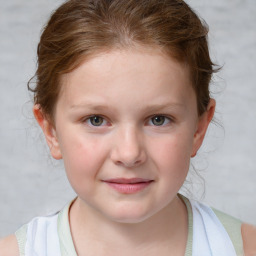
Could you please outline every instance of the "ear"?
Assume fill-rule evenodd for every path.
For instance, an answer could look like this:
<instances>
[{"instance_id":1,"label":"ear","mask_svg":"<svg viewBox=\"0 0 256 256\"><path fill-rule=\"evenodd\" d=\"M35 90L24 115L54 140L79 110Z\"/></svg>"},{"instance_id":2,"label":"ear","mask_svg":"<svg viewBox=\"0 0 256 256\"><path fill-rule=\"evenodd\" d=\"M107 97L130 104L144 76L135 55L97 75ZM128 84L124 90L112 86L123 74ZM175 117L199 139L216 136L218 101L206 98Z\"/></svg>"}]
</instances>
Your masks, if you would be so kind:
<instances>
[{"instance_id":1,"label":"ear","mask_svg":"<svg viewBox=\"0 0 256 256\"><path fill-rule=\"evenodd\" d=\"M207 129L214 115L216 103L214 99L210 99L210 101L207 107L207 110L200 116L198 120L197 127L196 131L194 135L194 139L193 148L192 152L191 157L194 157L201 146L203 142Z\"/></svg>"},{"instance_id":2,"label":"ear","mask_svg":"<svg viewBox=\"0 0 256 256\"><path fill-rule=\"evenodd\" d=\"M54 126L47 116L43 113L40 107L40 105L36 104L33 108L33 112L36 119L44 134L52 156L56 159L62 159L62 155L60 149L58 139L56 135L56 130Z\"/></svg>"}]
</instances>

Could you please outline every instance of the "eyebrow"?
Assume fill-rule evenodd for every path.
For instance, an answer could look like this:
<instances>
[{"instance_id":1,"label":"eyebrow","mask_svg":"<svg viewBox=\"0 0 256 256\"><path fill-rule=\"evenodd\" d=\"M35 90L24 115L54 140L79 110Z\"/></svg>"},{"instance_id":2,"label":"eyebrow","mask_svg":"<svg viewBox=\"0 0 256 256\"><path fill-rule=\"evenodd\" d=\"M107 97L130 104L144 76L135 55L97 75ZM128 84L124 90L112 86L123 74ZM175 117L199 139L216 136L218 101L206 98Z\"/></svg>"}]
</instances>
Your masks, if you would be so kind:
<instances>
[{"instance_id":1,"label":"eyebrow","mask_svg":"<svg viewBox=\"0 0 256 256\"><path fill-rule=\"evenodd\" d=\"M72 109L89 108L94 110L98 110L101 111L99 110L109 109L109 106L108 105L93 103L85 102L87 103L81 103L73 104L69 107Z\"/></svg>"},{"instance_id":2,"label":"eyebrow","mask_svg":"<svg viewBox=\"0 0 256 256\"><path fill-rule=\"evenodd\" d=\"M185 106L185 105L181 103L171 103L167 102L169 103L158 103L145 106L142 110L148 112L165 110L165 109L184 108ZM81 103L73 104L69 107L73 110L74 109L81 109L88 108L92 110L98 111L107 110L111 108L109 105L105 104L99 104L96 102L84 102L86 103Z\"/></svg>"},{"instance_id":3,"label":"eyebrow","mask_svg":"<svg viewBox=\"0 0 256 256\"><path fill-rule=\"evenodd\" d=\"M149 112L152 111L159 111L167 109L182 108L186 105L182 104L183 103L176 103L172 102L174 103L166 103L160 104L162 103L154 104L146 106L144 110L149 111Z\"/></svg>"}]
</instances>

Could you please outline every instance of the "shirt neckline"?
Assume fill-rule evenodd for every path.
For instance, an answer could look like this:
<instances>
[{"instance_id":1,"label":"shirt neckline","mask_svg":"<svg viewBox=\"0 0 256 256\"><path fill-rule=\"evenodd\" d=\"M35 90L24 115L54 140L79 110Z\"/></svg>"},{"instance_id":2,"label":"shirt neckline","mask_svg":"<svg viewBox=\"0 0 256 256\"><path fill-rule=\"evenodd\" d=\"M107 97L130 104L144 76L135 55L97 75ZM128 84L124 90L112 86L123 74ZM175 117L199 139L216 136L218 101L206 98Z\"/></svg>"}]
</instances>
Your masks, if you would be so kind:
<instances>
[{"instance_id":1,"label":"shirt neckline","mask_svg":"<svg viewBox=\"0 0 256 256\"><path fill-rule=\"evenodd\" d=\"M64 256L77 256L77 254L74 245L71 233L69 221L69 211L71 206L76 199L75 197L70 203L69 203L59 212L58 217L58 232L60 244L61 255ZM193 221L192 210L191 205L188 199L184 196L180 194L178 194L179 198L185 203L187 209L188 215L188 235L186 247L185 256L192 256L192 251L193 229Z\"/></svg>"}]
</instances>

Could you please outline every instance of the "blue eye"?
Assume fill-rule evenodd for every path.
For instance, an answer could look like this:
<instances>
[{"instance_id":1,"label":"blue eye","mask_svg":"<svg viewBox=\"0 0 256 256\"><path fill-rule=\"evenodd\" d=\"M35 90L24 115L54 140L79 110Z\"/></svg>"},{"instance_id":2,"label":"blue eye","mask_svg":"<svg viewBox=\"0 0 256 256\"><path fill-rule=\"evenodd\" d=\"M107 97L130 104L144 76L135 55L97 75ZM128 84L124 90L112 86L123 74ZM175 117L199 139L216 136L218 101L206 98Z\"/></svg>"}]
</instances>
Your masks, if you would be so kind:
<instances>
[{"instance_id":1,"label":"blue eye","mask_svg":"<svg viewBox=\"0 0 256 256\"><path fill-rule=\"evenodd\" d=\"M86 120L87 123L88 121L90 125L93 126L101 126L106 124L107 123L105 119L104 118L100 116L95 115L90 117Z\"/></svg>"},{"instance_id":2,"label":"blue eye","mask_svg":"<svg viewBox=\"0 0 256 256\"><path fill-rule=\"evenodd\" d=\"M150 123L155 126L163 126L169 123L170 121L170 119L164 116L158 115L159 116L155 116L150 119Z\"/></svg>"}]
</instances>

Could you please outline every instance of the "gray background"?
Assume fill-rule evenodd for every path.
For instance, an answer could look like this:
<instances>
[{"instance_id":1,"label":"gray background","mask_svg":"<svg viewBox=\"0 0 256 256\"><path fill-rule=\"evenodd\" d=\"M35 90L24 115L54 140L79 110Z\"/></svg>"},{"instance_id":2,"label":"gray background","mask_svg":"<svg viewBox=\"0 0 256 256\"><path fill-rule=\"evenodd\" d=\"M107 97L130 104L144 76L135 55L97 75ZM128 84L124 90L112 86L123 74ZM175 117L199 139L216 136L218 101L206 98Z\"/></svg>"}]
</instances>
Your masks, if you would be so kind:
<instances>
[{"instance_id":1,"label":"gray background","mask_svg":"<svg viewBox=\"0 0 256 256\"><path fill-rule=\"evenodd\" d=\"M212 125L204 145L198 156L193 161L196 170L205 179L205 197L201 196L204 190L201 179L191 171L192 187L190 183L186 186L195 198L201 199L206 203L250 223L256 224L256 112L256 80L255 76L256 66L256 0L188 0L192 7L200 13L210 26L210 42L212 58L218 63L224 66L222 71L215 78L212 86L213 96L217 101L217 110L216 119L224 126ZM36 47L39 37L41 27L46 21L52 10L62 2L54 0L0 0L0 133L0 237L12 233L21 225L35 216L48 214L58 210L67 202L75 196L66 179L62 164L51 159L41 133L33 118L31 110L32 106L31 99L26 88L26 83L35 71L36 61Z\"/></svg>"}]
</instances>

